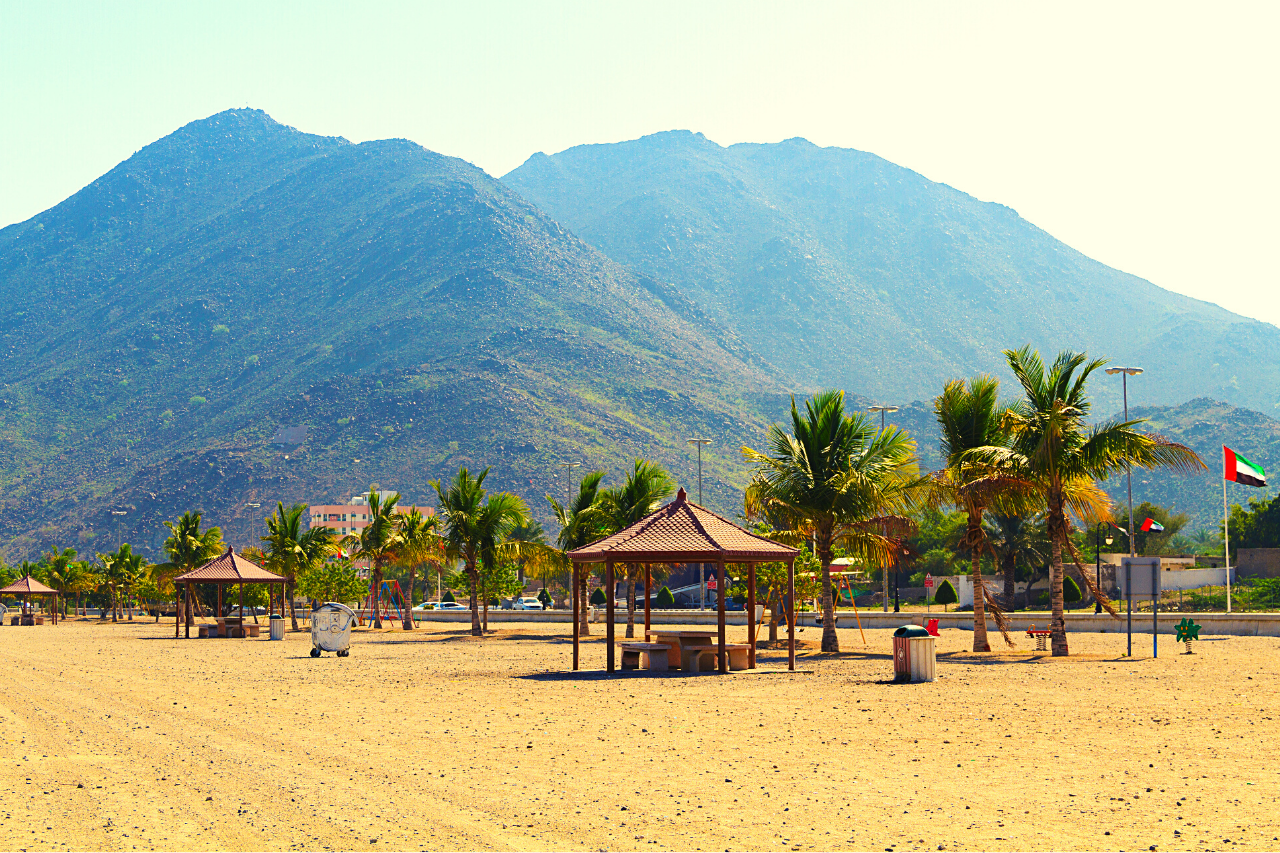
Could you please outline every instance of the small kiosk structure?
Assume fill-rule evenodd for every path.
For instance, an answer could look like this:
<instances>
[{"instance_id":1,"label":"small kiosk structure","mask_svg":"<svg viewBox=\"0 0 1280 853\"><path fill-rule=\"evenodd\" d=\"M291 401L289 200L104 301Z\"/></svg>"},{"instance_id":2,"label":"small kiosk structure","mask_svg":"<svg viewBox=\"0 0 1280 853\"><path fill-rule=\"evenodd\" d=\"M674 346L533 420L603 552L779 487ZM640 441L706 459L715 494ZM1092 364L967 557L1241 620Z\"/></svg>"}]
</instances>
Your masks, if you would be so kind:
<instances>
[{"instance_id":1,"label":"small kiosk structure","mask_svg":"<svg viewBox=\"0 0 1280 853\"><path fill-rule=\"evenodd\" d=\"M58 623L58 591L47 586L28 575L0 590L0 595L17 595L22 603L21 611L12 624L19 625L38 625L37 618L42 623L43 619L31 611L29 598L33 596L52 596L51 619L53 625Z\"/></svg>"},{"instance_id":2,"label":"small kiosk structure","mask_svg":"<svg viewBox=\"0 0 1280 853\"><path fill-rule=\"evenodd\" d=\"M244 613L243 604L244 584L251 583L279 585L279 595L272 595L271 612L275 612L275 604L279 600L282 617L285 597L285 578L262 568L238 555L229 547L227 552L195 569L174 578L173 582L178 590L179 604L175 621L175 638L179 636L183 621L186 625L185 637L189 638L191 629L193 600L191 588L192 584L213 584L218 586L218 616L221 617L224 587L238 584L240 588L239 600L241 619ZM241 637L244 631L241 625Z\"/></svg>"},{"instance_id":3,"label":"small kiosk structure","mask_svg":"<svg viewBox=\"0 0 1280 853\"><path fill-rule=\"evenodd\" d=\"M752 533L690 501L682 487L675 500L618 533L568 552L573 568L573 670L579 670L579 608L583 606L579 581L588 564L605 564L607 672L615 672L615 564L644 564L646 642L651 632L650 612L651 566L655 563L714 563L717 567L717 660L719 673L728 672L728 656L726 646L726 563L747 564L748 668L755 668L756 621L755 616L755 564L783 561L788 567L788 597L787 610L789 670L795 669L795 619L794 562L799 551Z\"/></svg>"}]
</instances>

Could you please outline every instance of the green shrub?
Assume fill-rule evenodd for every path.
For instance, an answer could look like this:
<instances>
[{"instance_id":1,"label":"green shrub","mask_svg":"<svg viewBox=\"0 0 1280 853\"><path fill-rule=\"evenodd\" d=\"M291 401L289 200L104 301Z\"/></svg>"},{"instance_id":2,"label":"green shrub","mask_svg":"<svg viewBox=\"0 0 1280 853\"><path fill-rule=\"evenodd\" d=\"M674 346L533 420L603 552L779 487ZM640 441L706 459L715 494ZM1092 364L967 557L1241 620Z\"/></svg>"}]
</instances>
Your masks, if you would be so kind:
<instances>
[{"instance_id":1,"label":"green shrub","mask_svg":"<svg viewBox=\"0 0 1280 853\"><path fill-rule=\"evenodd\" d=\"M1070 575L1066 575L1063 580L1063 601L1068 605L1072 603L1081 601L1083 596L1079 586Z\"/></svg>"},{"instance_id":2,"label":"green shrub","mask_svg":"<svg viewBox=\"0 0 1280 853\"><path fill-rule=\"evenodd\" d=\"M443 596L442 602L456 603L456 598L451 590L446 590Z\"/></svg>"},{"instance_id":3,"label":"green shrub","mask_svg":"<svg viewBox=\"0 0 1280 853\"><path fill-rule=\"evenodd\" d=\"M949 580L944 580L937 588L934 595L934 602L943 604L945 609L946 605L952 604L958 602L958 597L956 591Z\"/></svg>"},{"instance_id":4,"label":"green shrub","mask_svg":"<svg viewBox=\"0 0 1280 853\"><path fill-rule=\"evenodd\" d=\"M230 333L229 327L223 324L215 324L212 329L212 333L215 335L226 335Z\"/></svg>"},{"instance_id":5,"label":"green shrub","mask_svg":"<svg viewBox=\"0 0 1280 853\"><path fill-rule=\"evenodd\" d=\"M663 586L656 595L655 600L655 606L659 609L675 609L675 600L673 595L667 586Z\"/></svg>"},{"instance_id":6,"label":"green shrub","mask_svg":"<svg viewBox=\"0 0 1280 853\"><path fill-rule=\"evenodd\" d=\"M207 398L199 395L194 395L189 398L188 405L194 407L202 405L207 403Z\"/></svg>"},{"instance_id":7,"label":"green shrub","mask_svg":"<svg viewBox=\"0 0 1280 853\"><path fill-rule=\"evenodd\" d=\"M545 588L540 590L537 596L539 602L543 604L544 607L550 607L553 603L552 597Z\"/></svg>"},{"instance_id":8,"label":"green shrub","mask_svg":"<svg viewBox=\"0 0 1280 853\"><path fill-rule=\"evenodd\" d=\"M598 587L592 593L589 600L591 605L598 606L603 606L607 604L606 596L602 587Z\"/></svg>"}]
</instances>

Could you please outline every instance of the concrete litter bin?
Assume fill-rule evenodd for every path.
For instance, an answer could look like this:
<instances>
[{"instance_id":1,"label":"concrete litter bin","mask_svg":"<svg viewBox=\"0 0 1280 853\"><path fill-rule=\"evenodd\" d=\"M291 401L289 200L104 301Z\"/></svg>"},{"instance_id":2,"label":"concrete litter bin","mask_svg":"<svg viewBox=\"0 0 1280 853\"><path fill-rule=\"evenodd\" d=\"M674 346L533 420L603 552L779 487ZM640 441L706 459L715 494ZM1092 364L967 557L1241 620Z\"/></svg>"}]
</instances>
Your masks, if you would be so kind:
<instances>
[{"instance_id":1,"label":"concrete litter bin","mask_svg":"<svg viewBox=\"0 0 1280 853\"><path fill-rule=\"evenodd\" d=\"M349 655L351 629L356 621L356 614L352 609L340 603L328 602L313 611L311 615L312 657L320 657L323 650L333 652L342 658Z\"/></svg>"},{"instance_id":2,"label":"concrete litter bin","mask_svg":"<svg viewBox=\"0 0 1280 853\"><path fill-rule=\"evenodd\" d=\"M283 617L278 615L273 614L270 618L269 623L269 640L283 640L285 629L285 621Z\"/></svg>"},{"instance_id":3,"label":"concrete litter bin","mask_svg":"<svg viewBox=\"0 0 1280 853\"><path fill-rule=\"evenodd\" d=\"M894 680L898 682L930 682L935 680L936 660L935 637L929 634L925 628L913 625L905 625L895 630L893 639L894 649Z\"/></svg>"}]
</instances>

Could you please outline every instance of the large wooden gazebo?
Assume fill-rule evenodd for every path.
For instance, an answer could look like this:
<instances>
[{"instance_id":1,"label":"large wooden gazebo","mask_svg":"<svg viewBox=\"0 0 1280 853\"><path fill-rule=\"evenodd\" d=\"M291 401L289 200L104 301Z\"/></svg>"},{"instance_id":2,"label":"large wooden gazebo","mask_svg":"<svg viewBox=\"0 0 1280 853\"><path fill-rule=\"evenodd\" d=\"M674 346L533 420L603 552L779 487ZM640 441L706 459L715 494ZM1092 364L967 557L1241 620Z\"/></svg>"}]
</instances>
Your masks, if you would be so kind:
<instances>
[{"instance_id":1,"label":"large wooden gazebo","mask_svg":"<svg viewBox=\"0 0 1280 853\"><path fill-rule=\"evenodd\" d=\"M784 561L788 567L787 619L790 669L794 669L795 651L794 562L799 551L754 534L688 500L684 489L680 489L675 500L618 533L568 552L573 565L573 670L579 669L579 624L580 588L579 580L583 565L605 563L607 672L615 672L615 564L643 564L645 571L645 623L646 641L650 632L651 567L653 563L715 563L718 569L717 598L718 622L718 669L727 673L728 659L726 652L725 567L727 563L743 563L748 565L748 666L754 669L756 631L755 608L755 564Z\"/></svg>"},{"instance_id":2,"label":"large wooden gazebo","mask_svg":"<svg viewBox=\"0 0 1280 853\"><path fill-rule=\"evenodd\" d=\"M53 589L34 579L29 575L27 575L0 590L0 595L18 595L24 604L23 611L19 616L24 617L31 615L26 612L27 599L32 596L52 596L53 602L51 610L52 625L58 623L58 591ZM33 617L31 624L35 625Z\"/></svg>"},{"instance_id":3,"label":"large wooden gazebo","mask_svg":"<svg viewBox=\"0 0 1280 853\"><path fill-rule=\"evenodd\" d=\"M281 616L283 616L286 578L262 568L236 554L229 546L227 552L195 569L174 578L175 588L179 588L178 595L179 604L175 621L175 637L179 637L182 624L186 624L186 637L190 638L192 599L191 584L213 584L218 586L218 615L221 616L223 587L237 584L241 587L239 600L242 617L244 584L249 583L280 585ZM272 613L278 597L272 596Z\"/></svg>"}]
</instances>

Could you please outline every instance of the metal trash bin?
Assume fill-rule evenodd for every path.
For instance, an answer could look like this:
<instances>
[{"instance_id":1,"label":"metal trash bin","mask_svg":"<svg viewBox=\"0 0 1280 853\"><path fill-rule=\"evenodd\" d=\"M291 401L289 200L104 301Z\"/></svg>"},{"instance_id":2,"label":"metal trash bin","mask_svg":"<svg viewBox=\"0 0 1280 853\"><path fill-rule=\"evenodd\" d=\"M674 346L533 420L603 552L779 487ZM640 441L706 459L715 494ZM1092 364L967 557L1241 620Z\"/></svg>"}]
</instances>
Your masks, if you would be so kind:
<instances>
[{"instance_id":1,"label":"metal trash bin","mask_svg":"<svg viewBox=\"0 0 1280 853\"><path fill-rule=\"evenodd\" d=\"M269 625L269 640L283 640L285 629L285 621L283 617L279 615L274 614L270 616Z\"/></svg>"},{"instance_id":2,"label":"metal trash bin","mask_svg":"<svg viewBox=\"0 0 1280 853\"><path fill-rule=\"evenodd\" d=\"M930 682L935 680L936 660L935 637L929 634L925 628L914 625L905 625L895 630L893 639L894 649L894 680L898 682Z\"/></svg>"},{"instance_id":3,"label":"metal trash bin","mask_svg":"<svg viewBox=\"0 0 1280 853\"><path fill-rule=\"evenodd\" d=\"M311 634L313 645L311 657L319 657L323 651L335 652L337 656L344 657L349 655L351 629L356 620L356 614L352 609L340 603L329 602L322 605L311 613Z\"/></svg>"}]
</instances>

